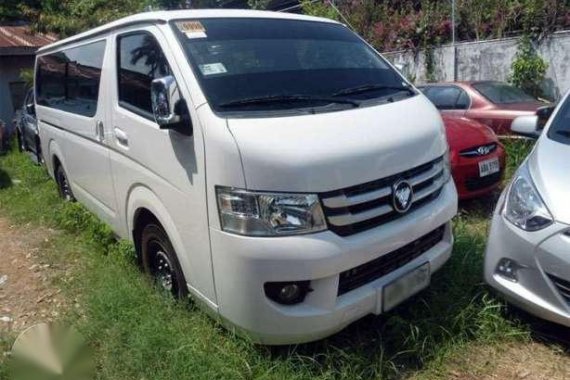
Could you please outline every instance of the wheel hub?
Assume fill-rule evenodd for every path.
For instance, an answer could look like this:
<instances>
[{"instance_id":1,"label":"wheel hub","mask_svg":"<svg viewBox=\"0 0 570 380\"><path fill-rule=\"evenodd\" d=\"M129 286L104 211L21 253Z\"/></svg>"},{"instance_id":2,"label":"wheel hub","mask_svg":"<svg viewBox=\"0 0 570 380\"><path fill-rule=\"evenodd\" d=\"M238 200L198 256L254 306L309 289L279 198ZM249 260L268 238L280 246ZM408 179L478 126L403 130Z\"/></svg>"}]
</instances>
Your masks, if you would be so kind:
<instances>
[{"instance_id":1,"label":"wheel hub","mask_svg":"<svg viewBox=\"0 0 570 380\"><path fill-rule=\"evenodd\" d=\"M171 263L167 255L161 251L156 252L156 269L155 275L158 283L165 291L172 292L174 285L174 274Z\"/></svg>"}]
</instances>

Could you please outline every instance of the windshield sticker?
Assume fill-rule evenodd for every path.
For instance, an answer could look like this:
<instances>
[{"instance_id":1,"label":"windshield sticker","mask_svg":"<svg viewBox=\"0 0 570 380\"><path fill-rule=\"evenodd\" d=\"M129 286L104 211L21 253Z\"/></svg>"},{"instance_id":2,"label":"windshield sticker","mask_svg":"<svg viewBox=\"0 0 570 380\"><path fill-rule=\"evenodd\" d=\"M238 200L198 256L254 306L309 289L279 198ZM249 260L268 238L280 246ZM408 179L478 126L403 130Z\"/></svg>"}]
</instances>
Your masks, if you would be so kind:
<instances>
[{"instance_id":1,"label":"windshield sticker","mask_svg":"<svg viewBox=\"0 0 570 380\"><path fill-rule=\"evenodd\" d=\"M203 75L207 76L212 75L227 73L227 71L225 67L222 63L213 63L211 64L207 64L199 65L199 67Z\"/></svg>"},{"instance_id":2,"label":"windshield sticker","mask_svg":"<svg viewBox=\"0 0 570 380\"><path fill-rule=\"evenodd\" d=\"M191 39L196 38L206 38L207 36L205 27L198 21L188 21L184 22L180 22L176 23L179 30L185 34L187 38Z\"/></svg>"}]
</instances>

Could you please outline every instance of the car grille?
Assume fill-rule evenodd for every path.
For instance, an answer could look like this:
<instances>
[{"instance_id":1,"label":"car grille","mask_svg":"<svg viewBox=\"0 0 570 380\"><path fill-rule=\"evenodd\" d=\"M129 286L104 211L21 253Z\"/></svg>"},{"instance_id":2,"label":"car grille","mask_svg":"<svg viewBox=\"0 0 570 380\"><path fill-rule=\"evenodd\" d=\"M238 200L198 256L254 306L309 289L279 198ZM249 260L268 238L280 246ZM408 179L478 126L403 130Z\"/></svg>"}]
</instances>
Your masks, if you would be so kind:
<instances>
[{"instance_id":1,"label":"car grille","mask_svg":"<svg viewBox=\"0 0 570 380\"><path fill-rule=\"evenodd\" d=\"M339 283L338 294L339 296L373 281L380 278L412 261L426 252L442 241L444 234L445 226L441 226L435 230L408 244L398 249L369 262L341 273Z\"/></svg>"},{"instance_id":2,"label":"car grille","mask_svg":"<svg viewBox=\"0 0 570 380\"><path fill-rule=\"evenodd\" d=\"M480 157L485 156L492 153L493 152L497 149L497 145L496 143L492 143L490 144L482 145L460 151L460 156L467 157Z\"/></svg>"},{"instance_id":3,"label":"car grille","mask_svg":"<svg viewBox=\"0 0 570 380\"><path fill-rule=\"evenodd\" d=\"M465 182L465 187L470 191L474 191L483 189L491 186L497 183L501 180L502 172L498 172L484 177L476 177L468 178Z\"/></svg>"},{"instance_id":4,"label":"car grille","mask_svg":"<svg viewBox=\"0 0 570 380\"><path fill-rule=\"evenodd\" d=\"M549 274L547 274L550 279L556 287L560 294L565 300L569 305L570 303L570 281L564 280L553 275Z\"/></svg>"},{"instance_id":5,"label":"car grille","mask_svg":"<svg viewBox=\"0 0 570 380\"><path fill-rule=\"evenodd\" d=\"M328 224L330 230L342 236L347 236L373 228L397 219L417 209L438 197L443 186L444 173L443 158L440 158L414 168L382 179L344 189L321 194L321 199ZM413 194L412 204L407 213L402 214L393 209L392 202L392 187L398 180L407 180L413 188Z\"/></svg>"}]
</instances>

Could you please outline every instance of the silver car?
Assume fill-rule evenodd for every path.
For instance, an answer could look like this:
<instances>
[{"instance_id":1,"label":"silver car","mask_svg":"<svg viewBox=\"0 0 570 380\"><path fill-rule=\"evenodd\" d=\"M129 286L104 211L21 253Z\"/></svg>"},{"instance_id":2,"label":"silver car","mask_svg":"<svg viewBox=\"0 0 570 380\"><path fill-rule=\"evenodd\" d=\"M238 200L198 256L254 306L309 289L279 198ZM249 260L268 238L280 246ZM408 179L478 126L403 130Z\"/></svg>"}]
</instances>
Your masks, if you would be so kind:
<instances>
[{"instance_id":1,"label":"silver car","mask_svg":"<svg viewBox=\"0 0 570 380\"><path fill-rule=\"evenodd\" d=\"M508 301L537 316L570 327L570 97L566 94L540 133L542 124L537 116L523 116L514 120L512 127L513 131L520 134L540 136L533 150L518 170L500 198L494 214L485 257L485 278L487 283L504 295Z\"/></svg>"}]
</instances>

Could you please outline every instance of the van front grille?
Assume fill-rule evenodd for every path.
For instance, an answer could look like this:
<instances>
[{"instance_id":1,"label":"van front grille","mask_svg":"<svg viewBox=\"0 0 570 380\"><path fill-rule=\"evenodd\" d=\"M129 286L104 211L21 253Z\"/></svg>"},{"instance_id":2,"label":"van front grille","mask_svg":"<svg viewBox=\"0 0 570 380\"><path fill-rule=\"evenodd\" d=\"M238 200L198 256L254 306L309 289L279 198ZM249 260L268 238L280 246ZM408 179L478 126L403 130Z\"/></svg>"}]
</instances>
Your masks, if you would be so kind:
<instances>
[{"instance_id":1,"label":"van front grille","mask_svg":"<svg viewBox=\"0 0 570 380\"><path fill-rule=\"evenodd\" d=\"M570 281L564 280L560 278L550 274L547 274L548 276L555 286L560 294L569 305L570 303Z\"/></svg>"},{"instance_id":2,"label":"van front grille","mask_svg":"<svg viewBox=\"0 0 570 380\"><path fill-rule=\"evenodd\" d=\"M333 191L321 194L321 199L328 224L330 230L341 236L347 236L379 226L397 219L410 213L438 197L444 185L444 169L443 158L441 157L435 160L403 172L378 180L340 190ZM411 208L404 214L397 212L392 206L392 186L400 180L406 180L413 187L413 196Z\"/></svg>"},{"instance_id":3,"label":"van front grille","mask_svg":"<svg viewBox=\"0 0 570 380\"><path fill-rule=\"evenodd\" d=\"M429 250L442 241L444 236L445 226L441 226L435 230L404 246L369 262L341 273L340 275L338 293L339 296L367 284L388 274L410 262Z\"/></svg>"}]
</instances>

